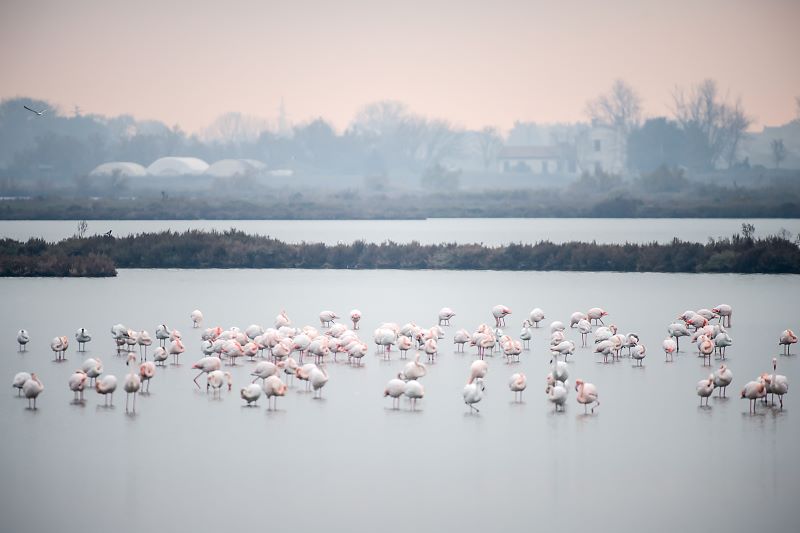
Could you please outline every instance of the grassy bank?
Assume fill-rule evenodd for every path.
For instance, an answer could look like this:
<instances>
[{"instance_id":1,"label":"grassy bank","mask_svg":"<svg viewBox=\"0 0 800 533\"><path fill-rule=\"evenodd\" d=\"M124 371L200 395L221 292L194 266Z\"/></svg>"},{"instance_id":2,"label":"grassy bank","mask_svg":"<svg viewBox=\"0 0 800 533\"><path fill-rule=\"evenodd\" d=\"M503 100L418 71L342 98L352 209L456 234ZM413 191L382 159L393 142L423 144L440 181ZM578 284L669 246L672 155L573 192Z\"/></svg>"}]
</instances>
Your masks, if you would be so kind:
<instances>
[{"instance_id":1,"label":"grassy bank","mask_svg":"<svg viewBox=\"0 0 800 533\"><path fill-rule=\"evenodd\" d=\"M702 244L675 240L666 244L627 244L617 245L573 242L558 244L543 242L529 245L517 244L494 247L478 245L439 244L435 245L355 242L351 244L327 245L316 243L291 244L267 237L249 235L238 231L218 232L189 231L184 233L160 232L117 238L103 237L71 238L52 244L34 238L24 243L7 239L0 241L0 273L4 276L113 276L116 268L281 268L503 270L525 271L530 270L657 272L786 273L800 273L800 249L795 242L776 236L753 240L750 232Z\"/></svg>"}]
</instances>

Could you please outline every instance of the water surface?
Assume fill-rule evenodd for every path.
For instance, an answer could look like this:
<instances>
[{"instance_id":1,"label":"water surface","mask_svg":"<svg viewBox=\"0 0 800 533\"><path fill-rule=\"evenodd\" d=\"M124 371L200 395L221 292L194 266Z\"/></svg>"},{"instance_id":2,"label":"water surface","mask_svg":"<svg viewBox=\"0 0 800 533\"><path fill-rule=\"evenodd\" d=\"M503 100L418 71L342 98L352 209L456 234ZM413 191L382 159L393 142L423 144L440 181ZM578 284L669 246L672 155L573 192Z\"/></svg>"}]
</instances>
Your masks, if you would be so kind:
<instances>
[{"instance_id":1,"label":"water surface","mask_svg":"<svg viewBox=\"0 0 800 533\"><path fill-rule=\"evenodd\" d=\"M8 385L18 370L38 371L46 387L34 412L8 388L0 398L0 411L7 429L0 456L4 487L0 510L7 532L141 530L239 531L252 528L300 531L509 531L522 526L568 530L591 523L593 532L619 531L621 521L657 531L698 530L741 531L769 528L790 531L800 517L794 498L800 488L800 463L794 460L800 429L796 396L788 394L784 411L762 407L753 416L737 394L744 382L769 369L780 331L795 324L799 276L388 271L219 270L187 271L121 270L117 279L0 279L0 334L5 341L0 373ZM381 321L434 325L438 309L446 304L457 310L438 359L422 382L427 390L418 412L394 411L381 395L385 383L404 366L395 353L388 363L370 353L361 369L329 361L330 380L320 401L296 386L278 402L278 412L268 412L263 397L258 408L243 408L237 390L248 381L253 362L233 367L234 391L215 399L193 386L191 362L199 358L199 331L190 328L189 312L197 306L205 312L206 325L271 325L276 314L285 308L295 323L319 325L317 315L322 308L344 313L357 306L364 314L361 335L366 340ZM489 309L500 301L513 309L507 328L514 336L530 308L541 306L549 319L567 320L572 311L600 304L610 312L608 321L640 334L649 351L643 368L634 368L629 359L605 366L583 348L570 363L571 383L578 376L597 384L602 404L595 415L585 416L571 389L566 413L554 414L543 393L548 366L547 329L538 330L520 364L506 365L500 356L491 357L486 398L472 416L460 399L473 354L453 354L452 332L491 320ZM126 416L120 387L109 410L95 392L88 392L85 405L74 405L66 380L84 356L101 356L108 371L122 380L127 368L115 355L108 328L116 322L152 332L161 321L183 331L187 348L180 365L159 369L149 397L140 397L136 416ZM668 322L685 309L713 306L723 301L735 306L729 362L735 377L727 400L712 399L708 408L699 408L694 385L710 371L687 349L670 365L659 350ZM77 355L73 341L66 363L53 362L48 339L61 334L71 336L81 326L95 334L87 354ZM506 382L515 371L526 371L530 382L521 404L514 404ZM26 354L16 353L14 339L19 327L28 328L33 339ZM796 381L798 359L779 357L779 371Z\"/></svg>"}]
</instances>

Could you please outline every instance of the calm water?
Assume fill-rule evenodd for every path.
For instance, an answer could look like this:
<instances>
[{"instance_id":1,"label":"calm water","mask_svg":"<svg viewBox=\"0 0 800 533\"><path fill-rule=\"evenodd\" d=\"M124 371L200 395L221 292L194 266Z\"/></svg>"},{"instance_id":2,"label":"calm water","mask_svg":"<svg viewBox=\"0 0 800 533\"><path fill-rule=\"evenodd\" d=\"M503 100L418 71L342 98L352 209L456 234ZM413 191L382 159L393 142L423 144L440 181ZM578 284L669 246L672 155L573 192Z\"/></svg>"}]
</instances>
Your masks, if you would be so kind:
<instances>
[{"instance_id":1,"label":"calm water","mask_svg":"<svg viewBox=\"0 0 800 533\"><path fill-rule=\"evenodd\" d=\"M183 231L191 229L216 230L238 229L251 234L266 235L290 242L321 242L332 244L362 239L368 242L380 242L387 240L403 243L415 240L424 244L445 242L474 243L497 245L515 242L532 243L547 239L554 242L577 241L608 243L641 242L669 242L677 235L682 239L705 243L709 237L726 237L740 231L743 222L754 223L757 236L773 234L785 229L795 235L800 234L800 219L556 219L551 218L529 219L467 219L390 220L386 221L322 220L196 220L174 221L145 220L133 221L89 221L88 235L104 233L110 229L117 235L123 236L140 232L155 232L164 230ZM0 221L0 238L27 239L31 237L40 237L52 242L74 235L79 221Z\"/></svg>"},{"instance_id":2,"label":"calm water","mask_svg":"<svg viewBox=\"0 0 800 533\"><path fill-rule=\"evenodd\" d=\"M8 388L0 397L0 413L7 429L0 456L4 487L0 508L5 532L143 530L242 531L248 529L307 531L507 531L532 528L567 531L588 525L597 532L637 529L652 531L792 531L800 518L795 501L800 485L800 463L795 458L800 429L797 393L786 395L784 411L760 406L754 417L737 394L744 382L769 369L780 331L796 324L800 276L784 276L388 271L168 271L122 270L115 279L0 279L0 334L5 346L0 369ZM422 381L427 393L417 412L389 410L390 401L381 397L384 384L403 367L396 354L390 363L368 354L363 369L328 362L330 380L320 401L296 386L268 413L263 397L258 408L244 408L238 394L253 363L242 363L234 369L234 391L215 399L193 388L191 363L199 357L199 330L190 329L189 312L196 306L204 311L207 325L269 325L283 307L297 325L318 324L317 312L330 308L342 314L357 306L364 314L361 333L371 343L371 332L381 321L435 323L437 310L446 304L457 310L439 358ZM579 376L597 385L602 404L595 416L585 416L572 388L566 413L554 414L544 395L544 377L548 369L547 330L541 328L519 365L507 365L500 356L491 357L486 396L479 415L470 415L460 396L473 355L454 354L449 340L454 330L490 321L489 309L500 302L513 308L507 329L515 335L531 307L543 307L549 319L567 320L572 311L602 305L623 332L638 332L649 349L643 369L633 368L629 359L603 366L584 348L570 364L571 384ZM183 331L187 349L179 365L157 370L150 397L140 397L136 416L126 415L120 386L111 409L91 390L84 405L73 405L66 379L85 356L102 356L107 371L122 380L127 368L115 355L108 328L117 321L152 332L160 321ZM699 407L694 384L710 372L693 353L683 352L674 363L665 363L660 348L666 326L679 312L724 302L733 305L733 346L727 352L734 379L727 400L712 399L708 408ZM8 385L19 370L38 371L46 387L36 411L29 411ZM506 383L511 372L525 370L530 382L521 404L514 404ZM63 334L71 338L67 363L53 363L48 339ZM86 327L95 335L86 355L76 354L72 335L78 327ZM29 329L33 339L26 355L15 352L15 333L21 326ZM796 383L799 363L796 357L779 357L779 371Z\"/></svg>"}]
</instances>

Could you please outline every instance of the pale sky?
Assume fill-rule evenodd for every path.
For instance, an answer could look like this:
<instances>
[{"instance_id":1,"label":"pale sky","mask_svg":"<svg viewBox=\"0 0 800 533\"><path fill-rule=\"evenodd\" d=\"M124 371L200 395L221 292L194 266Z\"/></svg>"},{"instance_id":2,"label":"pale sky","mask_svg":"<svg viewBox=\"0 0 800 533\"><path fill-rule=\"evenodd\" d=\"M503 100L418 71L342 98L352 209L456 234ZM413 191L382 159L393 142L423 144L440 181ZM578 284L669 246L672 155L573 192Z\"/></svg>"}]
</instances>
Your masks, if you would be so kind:
<instances>
[{"instance_id":1,"label":"pale sky","mask_svg":"<svg viewBox=\"0 0 800 533\"><path fill-rule=\"evenodd\" d=\"M0 97L29 96L50 100L68 112L77 104L84 112L111 115L129 113L140 119L157 119L195 133L225 111L238 111L274 120L282 96L294 124L321 116L343 129L363 104L382 99L402 100L416 113L447 119L469 129L491 124L507 130L515 120L547 122L584 120L585 102L609 88L615 78L623 78L642 95L646 116L668 113L674 86L687 86L710 76L733 96L739 96L757 126L782 124L795 117L794 97L800 94L800 2L792 0L551 1L323 0L251 1L53 0L1 0L0 11Z\"/></svg>"}]
</instances>

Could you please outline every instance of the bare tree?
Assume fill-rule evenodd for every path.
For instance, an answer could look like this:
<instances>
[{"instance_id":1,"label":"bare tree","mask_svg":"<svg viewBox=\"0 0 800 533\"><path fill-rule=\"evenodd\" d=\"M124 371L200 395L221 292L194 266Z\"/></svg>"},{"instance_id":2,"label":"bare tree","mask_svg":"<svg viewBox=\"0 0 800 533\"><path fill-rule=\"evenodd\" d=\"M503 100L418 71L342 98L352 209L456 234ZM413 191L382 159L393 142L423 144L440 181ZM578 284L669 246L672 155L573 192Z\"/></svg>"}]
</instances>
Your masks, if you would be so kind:
<instances>
[{"instance_id":1,"label":"bare tree","mask_svg":"<svg viewBox=\"0 0 800 533\"><path fill-rule=\"evenodd\" d=\"M601 95L586 104L586 113L591 120L616 129L626 136L641 122L641 98L632 87L622 80L618 79L614 83L609 93Z\"/></svg>"},{"instance_id":2,"label":"bare tree","mask_svg":"<svg viewBox=\"0 0 800 533\"><path fill-rule=\"evenodd\" d=\"M261 133L267 130L267 122L257 117L247 115L237 112L229 112L221 115L214 120L202 133L202 138L207 141L219 141L225 143L234 143L251 142L258 138Z\"/></svg>"},{"instance_id":3,"label":"bare tree","mask_svg":"<svg viewBox=\"0 0 800 533\"><path fill-rule=\"evenodd\" d=\"M481 130L474 133L473 140L473 150L480 156L484 170L488 170L492 163L496 158L503 145L503 140L496 128L487 126Z\"/></svg>"},{"instance_id":4,"label":"bare tree","mask_svg":"<svg viewBox=\"0 0 800 533\"><path fill-rule=\"evenodd\" d=\"M775 167L776 169L780 168L780 164L786 159L787 154L787 150L784 144L783 139L773 139L770 144L771 144L772 155L775 162Z\"/></svg>"},{"instance_id":5,"label":"bare tree","mask_svg":"<svg viewBox=\"0 0 800 533\"><path fill-rule=\"evenodd\" d=\"M588 102L586 106L586 115L594 122L611 128L615 131L617 139L617 151L616 156L619 167L626 167L627 141L629 134L641 123L641 98L632 87L619 78L614 83L609 93L601 95L594 100Z\"/></svg>"},{"instance_id":6,"label":"bare tree","mask_svg":"<svg viewBox=\"0 0 800 533\"><path fill-rule=\"evenodd\" d=\"M710 78L687 90L678 87L673 93L673 113L677 121L694 142L703 144L696 150L699 165L712 169L718 161L724 161L730 167L735 161L739 146L752 120L743 110L740 100L730 103L720 95L716 82Z\"/></svg>"}]
</instances>

